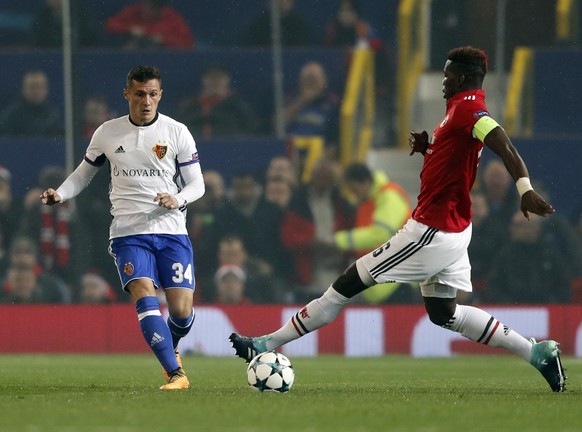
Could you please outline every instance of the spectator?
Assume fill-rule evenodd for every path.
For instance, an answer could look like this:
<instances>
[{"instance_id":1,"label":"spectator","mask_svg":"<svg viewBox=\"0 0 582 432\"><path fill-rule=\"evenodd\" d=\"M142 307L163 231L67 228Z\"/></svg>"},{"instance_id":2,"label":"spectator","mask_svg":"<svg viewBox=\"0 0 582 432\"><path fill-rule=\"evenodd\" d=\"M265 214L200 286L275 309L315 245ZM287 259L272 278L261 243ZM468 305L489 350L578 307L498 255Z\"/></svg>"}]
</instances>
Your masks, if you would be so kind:
<instances>
[{"instance_id":1,"label":"spectator","mask_svg":"<svg viewBox=\"0 0 582 432\"><path fill-rule=\"evenodd\" d=\"M280 236L280 228L283 212L278 206L265 200L261 186L253 173L246 171L240 171L233 176L231 186L231 195L223 209L217 212L215 223L213 227L213 243L217 244L220 239L228 235L234 235L241 238L251 260L259 267L265 269L263 273L269 275L273 284L279 284L287 275L289 262L286 253L282 250Z\"/></svg>"},{"instance_id":2,"label":"spectator","mask_svg":"<svg viewBox=\"0 0 582 432\"><path fill-rule=\"evenodd\" d=\"M185 100L181 103L181 107L176 117L188 126L190 130L194 135L205 138L224 136L249 135L257 133L259 129L259 120L251 106L232 88L232 82L231 71L225 66L215 63L204 70L201 81L202 86L199 95Z\"/></svg>"},{"instance_id":3,"label":"spectator","mask_svg":"<svg viewBox=\"0 0 582 432\"><path fill-rule=\"evenodd\" d=\"M512 178L508 173L502 161L495 159L490 161L485 167L482 174L482 189L487 199L489 210L489 217L495 219L495 223L500 229L505 226L505 236L507 239L507 231L511 221L513 214L518 207L518 199Z\"/></svg>"},{"instance_id":4,"label":"spectator","mask_svg":"<svg viewBox=\"0 0 582 432\"><path fill-rule=\"evenodd\" d=\"M216 294L215 302L222 304L248 304L250 303L249 299L245 296L245 291L246 275L243 269L238 266L226 264L220 267L217 271L214 277Z\"/></svg>"},{"instance_id":5,"label":"spectator","mask_svg":"<svg viewBox=\"0 0 582 432\"><path fill-rule=\"evenodd\" d=\"M242 239L236 235L228 235L220 239L217 258L218 258L218 263L217 267L219 271L227 266L240 268L245 276L245 296L247 300L253 303L267 303L280 302L282 297L281 291L282 287L279 283L272 284L273 276L271 270L263 261L254 259L249 255ZM218 292L214 297L215 301L218 296Z\"/></svg>"},{"instance_id":6,"label":"spectator","mask_svg":"<svg viewBox=\"0 0 582 432\"><path fill-rule=\"evenodd\" d=\"M351 62L353 49L370 48L374 54L374 73L376 93L376 108L379 113L385 114L385 118L389 117L391 103L390 99L389 88L394 77L394 65L390 63L394 56L390 56L387 48L369 23L362 18L362 2L358 0L340 0L336 14L327 22L324 46L345 48L348 68ZM377 123L376 130L385 126L381 123Z\"/></svg>"},{"instance_id":7,"label":"spectator","mask_svg":"<svg viewBox=\"0 0 582 432\"><path fill-rule=\"evenodd\" d=\"M478 301L487 288L487 276L489 272L493 258L497 252L501 249L507 238L505 234L507 227L498 225L498 220L490 217L490 213L488 203L484 193L479 190L471 190L472 212L472 222L473 226L472 239L468 249L471 262L471 272L474 289L470 296L465 300L474 302Z\"/></svg>"},{"instance_id":8,"label":"spectator","mask_svg":"<svg viewBox=\"0 0 582 432\"><path fill-rule=\"evenodd\" d=\"M265 186L265 199L269 202L273 203L278 206L281 210L285 210L289 204L293 191L292 187L288 180L283 175L273 175L267 178Z\"/></svg>"},{"instance_id":9,"label":"spectator","mask_svg":"<svg viewBox=\"0 0 582 432\"><path fill-rule=\"evenodd\" d=\"M339 97L328 89L326 74L323 67L320 63L313 61L303 65L300 71L299 84L299 93L288 98L285 105L284 120L286 131L291 137L296 136L319 136L323 138L327 156L336 157L339 138Z\"/></svg>"},{"instance_id":10,"label":"spectator","mask_svg":"<svg viewBox=\"0 0 582 432\"><path fill-rule=\"evenodd\" d=\"M31 70L24 74L22 83L21 96L18 100L6 106L0 113L0 135L23 136L52 136L61 135L63 131L63 121L59 112L48 102L49 88L49 81L47 76L42 70Z\"/></svg>"},{"instance_id":11,"label":"spectator","mask_svg":"<svg viewBox=\"0 0 582 432\"><path fill-rule=\"evenodd\" d=\"M327 46L343 47L348 49L359 48L370 48L378 52L382 46L382 42L375 33L371 26L361 18L361 2L358 0L340 0L336 14L327 24L324 44Z\"/></svg>"},{"instance_id":12,"label":"spectator","mask_svg":"<svg viewBox=\"0 0 582 432\"><path fill-rule=\"evenodd\" d=\"M210 201L210 208L214 211L221 209L226 204L226 195L224 179L221 173L215 170L204 171L205 193L204 197Z\"/></svg>"},{"instance_id":13,"label":"spectator","mask_svg":"<svg viewBox=\"0 0 582 432\"><path fill-rule=\"evenodd\" d=\"M121 36L122 44L125 48L131 49L140 48L155 48L159 47L172 48L194 48L194 38L187 23L181 13L168 5L166 0L140 0L127 6L106 21L106 31L109 36Z\"/></svg>"},{"instance_id":14,"label":"spectator","mask_svg":"<svg viewBox=\"0 0 582 432\"><path fill-rule=\"evenodd\" d=\"M34 242L29 237L19 237L14 240L9 252L9 266L6 277L0 283L0 303L70 303L70 293L67 287L60 279L42 271L37 261L37 248Z\"/></svg>"},{"instance_id":15,"label":"spectator","mask_svg":"<svg viewBox=\"0 0 582 432\"><path fill-rule=\"evenodd\" d=\"M273 176L281 176L287 180L294 190L296 188L298 183L297 174L293 165L292 160L285 156L274 156L269 162L266 172L266 180Z\"/></svg>"},{"instance_id":16,"label":"spectator","mask_svg":"<svg viewBox=\"0 0 582 432\"><path fill-rule=\"evenodd\" d=\"M32 32L31 37L33 46L47 48L58 48L63 46L62 12L63 0L44 0L45 5L36 16L32 25ZM102 40L102 35L97 25L96 21L92 19L93 15L82 6L79 2L70 1L71 25L71 33L74 44L81 47L96 46L100 44Z\"/></svg>"},{"instance_id":17,"label":"spectator","mask_svg":"<svg viewBox=\"0 0 582 432\"><path fill-rule=\"evenodd\" d=\"M9 246L5 240L4 235L0 230L0 278L3 278L6 274L9 264L8 248Z\"/></svg>"},{"instance_id":18,"label":"spectator","mask_svg":"<svg viewBox=\"0 0 582 432\"><path fill-rule=\"evenodd\" d=\"M293 46L304 46L312 44L311 30L301 15L294 10L295 0L278 0L280 13L281 40L282 45L286 47ZM241 46L266 47L271 46L272 42L271 17L271 10L262 10L250 23L245 26L241 38ZM271 1L269 0L265 2L270 5Z\"/></svg>"},{"instance_id":19,"label":"spectator","mask_svg":"<svg viewBox=\"0 0 582 432\"><path fill-rule=\"evenodd\" d=\"M530 213L530 221L524 218L522 213L519 209L512 217L509 233L509 241L495 254L491 266L488 281L488 287L482 299L484 302L509 304L524 303L538 304L549 303L568 303L570 299L570 287L574 269L569 257L563 254L561 250L553 245L544 241L542 235L545 219Z\"/></svg>"},{"instance_id":20,"label":"spectator","mask_svg":"<svg viewBox=\"0 0 582 432\"><path fill-rule=\"evenodd\" d=\"M113 118L114 114L110 111L109 106L105 97L101 95L93 95L86 100L84 106L84 121L83 134L85 138L90 139L97 128L104 122Z\"/></svg>"},{"instance_id":21,"label":"spectator","mask_svg":"<svg viewBox=\"0 0 582 432\"><path fill-rule=\"evenodd\" d=\"M299 188L294 194L284 217L281 228L283 245L290 253L293 259L292 280L294 287L294 301L309 300L321 296L323 287L327 287L337 273L346 267L347 257L334 244L334 233L353 226L353 214L350 204L343 198L338 187L339 175L339 165L328 159L321 159L315 165L309 183Z\"/></svg>"},{"instance_id":22,"label":"spectator","mask_svg":"<svg viewBox=\"0 0 582 432\"><path fill-rule=\"evenodd\" d=\"M384 239L392 237L405 223L411 214L411 210L408 195L397 183L389 181L385 173L380 171L372 172L364 163L354 163L346 168L344 175L345 186L357 204L355 223L354 228L336 232L334 236L335 246L343 251L350 252L355 256L362 256L380 246ZM409 285L396 283L390 284L379 284L371 287L362 294L363 300L370 303L401 302L408 302L413 292Z\"/></svg>"},{"instance_id":23,"label":"spectator","mask_svg":"<svg viewBox=\"0 0 582 432\"><path fill-rule=\"evenodd\" d=\"M66 176L64 169L57 166L48 166L41 171L39 178L39 188L33 188L29 193L29 204L21 217L20 232L34 240L39 246L39 253L38 262L42 270L57 275L71 287L76 286L87 266L89 250L85 236L85 231L76 211L68 202L58 206L46 206L41 203L38 197L50 185L62 183Z\"/></svg>"},{"instance_id":24,"label":"spectator","mask_svg":"<svg viewBox=\"0 0 582 432\"><path fill-rule=\"evenodd\" d=\"M197 266L196 271L197 280L209 282L212 278L216 269L216 247L214 243L213 234L214 225L217 212L225 206L226 200L224 182L222 175L218 171L210 170L203 171L204 178L205 190L205 194L200 198L188 206L188 213L187 226L189 235L195 251L195 256L200 265ZM195 295L200 295L199 291L204 291L196 289ZM210 282L202 285L211 286Z\"/></svg>"},{"instance_id":25,"label":"spectator","mask_svg":"<svg viewBox=\"0 0 582 432\"><path fill-rule=\"evenodd\" d=\"M560 214L556 215L542 224L543 229L541 235L545 243L550 244L559 249L563 256L567 256L575 271L575 277L582 277L582 242L577 238L575 228L568 219ZM545 185L536 181L535 186L543 198L547 200L551 199Z\"/></svg>"},{"instance_id":26,"label":"spectator","mask_svg":"<svg viewBox=\"0 0 582 432\"><path fill-rule=\"evenodd\" d=\"M111 285L106 280L96 273L88 272L83 275L81 279L81 286L78 301L85 304L106 304L115 302L117 297Z\"/></svg>"},{"instance_id":27,"label":"spectator","mask_svg":"<svg viewBox=\"0 0 582 432\"><path fill-rule=\"evenodd\" d=\"M14 235L17 231L22 214L21 202L16 202L13 198L11 185L12 176L10 172L7 168L0 166L0 234L4 248L7 250L11 242Z\"/></svg>"}]
</instances>

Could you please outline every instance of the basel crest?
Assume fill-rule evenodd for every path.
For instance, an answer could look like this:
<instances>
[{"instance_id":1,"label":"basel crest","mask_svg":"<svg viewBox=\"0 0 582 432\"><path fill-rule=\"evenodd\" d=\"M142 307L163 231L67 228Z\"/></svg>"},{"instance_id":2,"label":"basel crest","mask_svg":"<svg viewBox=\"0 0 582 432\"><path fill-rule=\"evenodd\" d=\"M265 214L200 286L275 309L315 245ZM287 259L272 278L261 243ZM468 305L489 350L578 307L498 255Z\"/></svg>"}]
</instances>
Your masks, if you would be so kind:
<instances>
[{"instance_id":1,"label":"basel crest","mask_svg":"<svg viewBox=\"0 0 582 432\"><path fill-rule=\"evenodd\" d=\"M165 157L167 153L168 145L156 144L152 149L158 159L161 160Z\"/></svg>"}]
</instances>

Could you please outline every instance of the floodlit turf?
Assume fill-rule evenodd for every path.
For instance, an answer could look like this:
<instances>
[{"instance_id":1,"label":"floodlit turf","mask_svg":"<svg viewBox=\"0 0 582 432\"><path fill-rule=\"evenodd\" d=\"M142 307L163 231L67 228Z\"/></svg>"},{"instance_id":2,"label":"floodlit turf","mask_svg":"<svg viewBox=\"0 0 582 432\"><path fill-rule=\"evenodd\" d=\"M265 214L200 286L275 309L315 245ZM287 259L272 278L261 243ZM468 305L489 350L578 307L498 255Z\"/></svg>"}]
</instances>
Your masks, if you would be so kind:
<instances>
[{"instance_id":1,"label":"floodlit turf","mask_svg":"<svg viewBox=\"0 0 582 432\"><path fill-rule=\"evenodd\" d=\"M552 393L539 373L520 359L511 356L487 357L468 356L446 359L414 359L398 356L364 359L338 357L292 358L296 374L295 385L288 394L262 394L252 391L246 384L245 363L239 359L184 356L184 365L194 388L185 391L163 392L157 389L163 382L160 368L152 356L0 356L0 432L88 432L201 431L295 431L450 431L459 430L482 431L579 431L582 427L580 412L582 393L577 377L582 374L582 360L563 358L568 377L569 391L562 394Z\"/></svg>"}]
</instances>

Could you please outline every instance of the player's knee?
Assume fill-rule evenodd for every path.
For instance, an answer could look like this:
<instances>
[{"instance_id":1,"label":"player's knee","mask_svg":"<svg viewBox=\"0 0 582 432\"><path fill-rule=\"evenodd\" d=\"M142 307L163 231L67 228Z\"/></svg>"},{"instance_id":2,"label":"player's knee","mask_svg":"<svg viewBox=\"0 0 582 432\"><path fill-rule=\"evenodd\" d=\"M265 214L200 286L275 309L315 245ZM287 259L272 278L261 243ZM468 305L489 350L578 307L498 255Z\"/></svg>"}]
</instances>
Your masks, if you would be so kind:
<instances>
[{"instance_id":1,"label":"player's knee","mask_svg":"<svg viewBox=\"0 0 582 432\"><path fill-rule=\"evenodd\" d=\"M340 294L348 298L351 298L361 292L365 290L367 287L363 282L360 277L357 270L355 262L348 267L342 275L340 275L332 285L335 290Z\"/></svg>"},{"instance_id":2,"label":"player's knee","mask_svg":"<svg viewBox=\"0 0 582 432\"><path fill-rule=\"evenodd\" d=\"M455 299L449 298L423 297L427 313L431 322L441 327L447 325L452 319L456 309L456 303Z\"/></svg>"}]
</instances>

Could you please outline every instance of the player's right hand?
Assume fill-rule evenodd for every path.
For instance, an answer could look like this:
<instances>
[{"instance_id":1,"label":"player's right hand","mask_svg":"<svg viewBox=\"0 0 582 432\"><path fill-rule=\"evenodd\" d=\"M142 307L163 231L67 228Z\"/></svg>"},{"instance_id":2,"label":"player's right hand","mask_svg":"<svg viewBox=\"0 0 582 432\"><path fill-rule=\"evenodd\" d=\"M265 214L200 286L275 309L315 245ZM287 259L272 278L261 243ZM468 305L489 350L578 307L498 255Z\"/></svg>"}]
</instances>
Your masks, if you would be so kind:
<instances>
[{"instance_id":1,"label":"player's right hand","mask_svg":"<svg viewBox=\"0 0 582 432\"><path fill-rule=\"evenodd\" d=\"M412 151L408 154L412 156L415 152L419 152L425 154L429 144L429 140L428 133L425 131L418 133L414 131L410 131L409 145Z\"/></svg>"},{"instance_id":2,"label":"player's right hand","mask_svg":"<svg viewBox=\"0 0 582 432\"><path fill-rule=\"evenodd\" d=\"M56 204L60 202L62 198L61 197L54 189L50 188L49 188L40 195L40 198L43 204L48 205L52 205Z\"/></svg>"}]
</instances>

